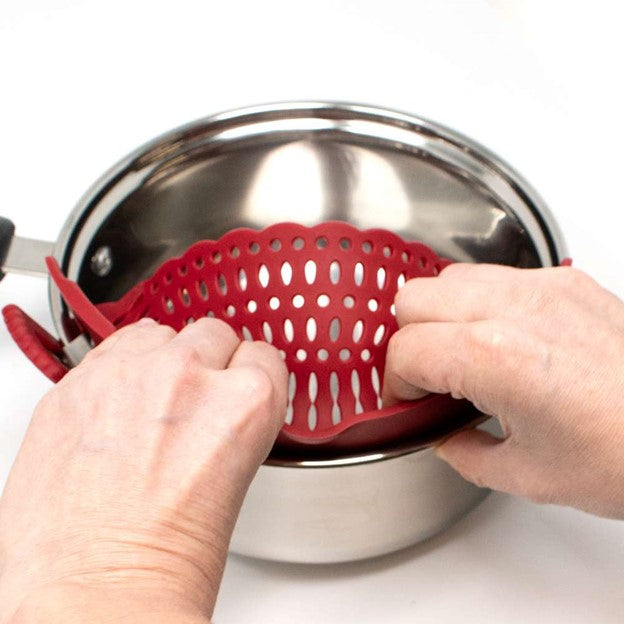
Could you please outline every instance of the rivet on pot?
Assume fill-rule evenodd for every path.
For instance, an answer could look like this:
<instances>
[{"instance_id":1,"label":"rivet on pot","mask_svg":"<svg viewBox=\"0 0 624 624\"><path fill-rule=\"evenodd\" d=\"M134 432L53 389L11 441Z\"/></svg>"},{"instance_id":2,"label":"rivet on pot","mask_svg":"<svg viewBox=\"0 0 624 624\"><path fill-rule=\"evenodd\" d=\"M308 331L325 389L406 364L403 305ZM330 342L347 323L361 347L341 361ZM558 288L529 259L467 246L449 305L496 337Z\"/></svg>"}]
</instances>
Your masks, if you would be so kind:
<instances>
[{"instance_id":1,"label":"rivet on pot","mask_svg":"<svg viewBox=\"0 0 624 624\"><path fill-rule=\"evenodd\" d=\"M94 274L100 277L104 277L110 273L113 264L112 259L112 253L109 246L102 246L95 251L91 258L91 269Z\"/></svg>"}]
</instances>

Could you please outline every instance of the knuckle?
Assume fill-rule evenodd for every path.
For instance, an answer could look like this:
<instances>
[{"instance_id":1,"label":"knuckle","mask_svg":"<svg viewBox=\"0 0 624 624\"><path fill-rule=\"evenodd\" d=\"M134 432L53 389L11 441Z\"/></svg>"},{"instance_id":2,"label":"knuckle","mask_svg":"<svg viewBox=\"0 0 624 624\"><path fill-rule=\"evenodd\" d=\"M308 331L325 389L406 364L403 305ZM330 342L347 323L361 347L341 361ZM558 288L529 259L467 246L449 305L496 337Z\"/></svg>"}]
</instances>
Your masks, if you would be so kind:
<instances>
[{"instance_id":1,"label":"knuckle","mask_svg":"<svg viewBox=\"0 0 624 624\"><path fill-rule=\"evenodd\" d=\"M159 345L168 343L176 334L176 331L170 326L154 322L146 325L135 326L136 328L132 340L146 340L151 345Z\"/></svg>"},{"instance_id":2,"label":"knuckle","mask_svg":"<svg viewBox=\"0 0 624 624\"><path fill-rule=\"evenodd\" d=\"M274 389L273 384L268 374L260 368L252 367L247 369L243 369L244 373L241 380L244 385L246 392L256 406L269 405L272 403L274 396Z\"/></svg>"},{"instance_id":3,"label":"knuckle","mask_svg":"<svg viewBox=\"0 0 624 624\"><path fill-rule=\"evenodd\" d=\"M165 365L173 375L185 375L201 363L201 360L198 351L191 345L182 343L170 346L162 351L159 362L157 364L158 366Z\"/></svg>"},{"instance_id":4,"label":"knuckle","mask_svg":"<svg viewBox=\"0 0 624 624\"><path fill-rule=\"evenodd\" d=\"M171 327L167 325L161 324L156 324L153 328L149 328L154 334L160 336L165 339L169 340L176 336L176 331Z\"/></svg>"},{"instance_id":5,"label":"knuckle","mask_svg":"<svg viewBox=\"0 0 624 624\"><path fill-rule=\"evenodd\" d=\"M562 282L566 286L575 290L584 290L594 283L593 279L588 275L579 269L572 267L559 267L554 270Z\"/></svg>"},{"instance_id":6,"label":"knuckle","mask_svg":"<svg viewBox=\"0 0 624 624\"><path fill-rule=\"evenodd\" d=\"M538 371L542 374L547 371L552 362L552 351L548 344L537 335L529 331L524 331L521 326L513 322L491 321L483 324L476 324L471 330L472 347L476 355L486 366L499 367L507 371L514 371L520 374L524 371Z\"/></svg>"},{"instance_id":7,"label":"knuckle","mask_svg":"<svg viewBox=\"0 0 624 624\"><path fill-rule=\"evenodd\" d=\"M237 418L230 421L236 431L241 434L250 427L254 427L261 423L263 427L269 426L273 421L276 391L268 374L261 369L251 366L247 368L229 369L228 374L232 375L231 379L234 390L231 400L236 404L236 410Z\"/></svg>"},{"instance_id":8,"label":"knuckle","mask_svg":"<svg viewBox=\"0 0 624 624\"><path fill-rule=\"evenodd\" d=\"M232 338L238 341L238 338L233 328L227 323L221 319L210 317L202 317L193 323L193 328L200 328L210 334L219 334L228 338Z\"/></svg>"},{"instance_id":9,"label":"knuckle","mask_svg":"<svg viewBox=\"0 0 624 624\"><path fill-rule=\"evenodd\" d=\"M125 338L137 333L138 332L147 332L152 331L158 327L156 321L149 323L146 322L152 319L139 319L139 320L115 330L115 332L105 339L101 344L114 344L121 338Z\"/></svg>"},{"instance_id":10,"label":"knuckle","mask_svg":"<svg viewBox=\"0 0 624 624\"><path fill-rule=\"evenodd\" d=\"M262 360L267 368L279 378L280 375L286 379L288 376L288 369L284 360L285 356L275 346L263 341L255 341L253 342L243 341L238 349L247 348L258 360Z\"/></svg>"},{"instance_id":11,"label":"knuckle","mask_svg":"<svg viewBox=\"0 0 624 624\"><path fill-rule=\"evenodd\" d=\"M267 357L272 358L280 357L277 348L266 342L258 340L259 341L244 341L239 345L238 351L247 352L251 355L261 358Z\"/></svg>"},{"instance_id":12,"label":"knuckle","mask_svg":"<svg viewBox=\"0 0 624 624\"><path fill-rule=\"evenodd\" d=\"M546 284L532 283L533 284L521 286L521 296L530 311L541 312L552 307L557 301L557 296L555 290ZM513 300L513 291L511 291L509 300ZM521 308L520 313L526 312Z\"/></svg>"},{"instance_id":13,"label":"knuckle","mask_svg":"<svg viewBox=\"0 0 624 624\"><path fill-rule=\"evenodd\" d=\"M486 354L490 357L497 357L501 352L508 351L513 344L515 340L514 332L512 332L509 324L499 320L493 320L485 323L475 323L470 326L469 333L472 348L482 354Z\"/></svg>"},{"instance_id":14,"label":"knuckle","mask_svg":"<svg viewBox=\"0 0 624 624\"><path fill-rule=\"evenodd\" d=\"M440 273L440 277L467 277L470 273L474 271L475 267L471 263L455 262L444 267Z\"/></svg>"}]
</instances>

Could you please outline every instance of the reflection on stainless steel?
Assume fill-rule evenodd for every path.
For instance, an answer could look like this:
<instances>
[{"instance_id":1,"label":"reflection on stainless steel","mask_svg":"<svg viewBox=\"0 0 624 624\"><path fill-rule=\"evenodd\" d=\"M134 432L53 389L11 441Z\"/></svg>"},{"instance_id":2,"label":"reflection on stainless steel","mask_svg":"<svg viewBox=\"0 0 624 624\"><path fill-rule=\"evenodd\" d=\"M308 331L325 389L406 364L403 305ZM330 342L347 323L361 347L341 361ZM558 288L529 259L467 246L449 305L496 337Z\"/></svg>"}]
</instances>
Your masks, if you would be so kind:
<instances>
[{"instance_id":1,"label":"reflection on stainless steel","mask_svg":"<svg viewBox=\"0 0 624 624\"><path fill-rule=\"evenodd\" d=\"M81 334L70 342L66 344L63 350L68 362L73 366L77 366L92 348L90 341L82 334Z\"/></svg>"},{"instance_id":2,"label":"reflection on stainless steel","mask_svg":"<svg viewBox=\"0 0 624 624\"><path fill-rule=\"evenodd\" d=\"M323 214L323 172L321 161L313 143L296 142L274 150L259 164L255 176L250 182L249 189L242 208L243 219L262 228L269 218L272 222L293 221L293 208L297 210L297 221L306 225L312 225L322 220Z\"/></svg>"},{"instance_id":3,"label":"reflection on stainless steel","mask_svg":"<svg viewBox=\"0 0 624 624\"><path fill-rule=\"evenodd\" d=\"M371 557L397 550L427 538L450 525L486 496L487 491L468 484L429 448L384 461L316 469L262 466L245 500L230 546L234 551L256 557L308 563L330 563Z\"/></svg>"},{"instance_id":4,"label":"reflection on stainless steel","mask_svg":"<svg viewBox=\"0 0 624 624\"><path fill-rule=\"evenodd\" d=\"M323 220L345 220L361 227L385 227L411 239L420 239L438 252L455 260L496 262L524 267L557 264L561 245L544 205L527 184L499 160L467 139L429 122L382 110L346 105L304 104L261 109L204 120L160 138L126 159L86 195L68 223L68 231L81 220L81 228L61 259L70 277L77 278L91 297L97 301L118 297L136 281L148 275L158 264L201 238L215 238L236 226L263 227L277 221L290 220L311 224ZM110 246L116 260L114 269L103 279L92 274L84 260L102 246Z\"/></svg>"},{"instance_id":5,"label":"reflection on stainless steel","mask_svg":"<svg viewBox=\"0 0 624 624\"><path fill-rule=\"evenodd\" d=\"M544 203L526 181L488 150L453 131L415 116L359 105L316 102L269 105L225 113L193 123L157 138L114 166L88 191L67 221L56 247L56 255L66 273L95 301L115 299L169 258L201 239L218 237L235 227L260 228L283 220L307 223L341 219L362 228L382 227L431 246L441 255L458 261L499 263L522 267L555 266L566 256L563 241ZM294 561L340 561L381 554L421 540L443 529L482 499L485 493L462 479L432 454L429 440L419 440L400 448L380 449L378 456L320 459L272 456L251 486L232 543L238 553ZM53 285L50 294L54 322L64 343L77 333ZM91 258L106 246L115 260L107 274L97 275L91 269Z\"/></svg>"}]
</instances>

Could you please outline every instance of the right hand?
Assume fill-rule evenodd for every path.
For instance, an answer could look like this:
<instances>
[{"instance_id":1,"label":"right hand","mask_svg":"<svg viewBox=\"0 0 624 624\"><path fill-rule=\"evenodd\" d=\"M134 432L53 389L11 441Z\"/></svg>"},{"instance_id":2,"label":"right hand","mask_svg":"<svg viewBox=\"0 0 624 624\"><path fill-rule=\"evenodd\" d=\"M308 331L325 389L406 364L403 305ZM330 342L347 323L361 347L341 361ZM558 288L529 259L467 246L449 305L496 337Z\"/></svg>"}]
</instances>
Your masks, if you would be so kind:
<instances>
[{"instance_id":1,"label":"right hand","mask_svg":"<svg viewBox=\"0 0 624 624\"><path fill-rule=\"evenodd\" d=\"M477 484L543 502L570 505L605 516L624 518L624 303L585 274L573 268L534 269L524 270L492 265L451 264L436 278L419 278L407 282L395 299L399 331L392 336L388 350L384 386L385 403L417 398L428 392L452 393L456 397L468 398L482 411L499 419L505 435L501 440L479 430L460 431L441 444L436 452L469 480Z\"/></svg>"}]
</instances>

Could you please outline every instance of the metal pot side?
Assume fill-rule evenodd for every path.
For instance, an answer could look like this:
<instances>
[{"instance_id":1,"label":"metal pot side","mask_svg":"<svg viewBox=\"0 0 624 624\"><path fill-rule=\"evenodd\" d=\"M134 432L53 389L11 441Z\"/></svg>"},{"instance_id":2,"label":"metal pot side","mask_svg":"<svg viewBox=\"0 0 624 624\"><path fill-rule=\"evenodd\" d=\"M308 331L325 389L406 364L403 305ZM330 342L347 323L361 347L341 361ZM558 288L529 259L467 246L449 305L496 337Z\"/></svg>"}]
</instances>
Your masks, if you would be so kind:
<instances>
[{"instance_id":1,"label":"metal pot side","mask_svg":"<svg viewBox=\"0 0 624 624\"><path fill-rule=\"evenodd\" d=\"M489 491L470 484L435 455L431 448L397 457L364 463L326 468L297 468L266 465L261 467L247 494L231 541L231 550L240 554L259 558L301 563L336 563L373 557L389 553L419 542L447 528L482 500Z\"/></svg>"}]
</instances>

